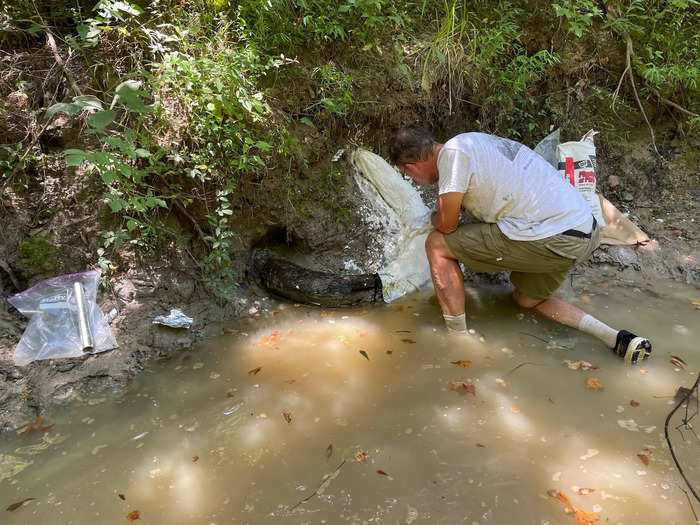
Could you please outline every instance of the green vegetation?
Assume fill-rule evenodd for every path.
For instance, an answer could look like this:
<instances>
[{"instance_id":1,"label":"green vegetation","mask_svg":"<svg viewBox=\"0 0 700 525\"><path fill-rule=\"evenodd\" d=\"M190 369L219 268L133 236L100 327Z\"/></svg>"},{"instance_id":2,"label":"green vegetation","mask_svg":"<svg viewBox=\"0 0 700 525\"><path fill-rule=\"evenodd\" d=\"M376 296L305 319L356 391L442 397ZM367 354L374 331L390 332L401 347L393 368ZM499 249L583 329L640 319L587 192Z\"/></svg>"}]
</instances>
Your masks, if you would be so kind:
<instances>
[{"instance_id":1,"label":"green vegetation","mask_svg":"<svg viewBox=\"0 0 700 525\"><path fill-rule=\"evenodd\" d=\"M461 1L453 0L236 0L131 0L28 2L13 0L0 6L0 42L32 48L52 37L79 62L83 90L52 102L41 125L62 113L83 121L81 142L65 150L65 162L83 176L94 176L104 188L104 202L115 218L103 232L99 259L105 267L112 265L110 251L125 243L153 253L183 239L167 220L175 215L205 249L194 250L204 278L222 296L238 280L230 256L239 218L263 213L285 220L306 220L313 199L336 221L350 224L353 212L343 200L346 182L341 171L329 165L329 158L338 147L374 139L374 150L394 125L421 119L447 132L475 129L501 134L534 145L551 127L593 121L612 134L644 125L631 90L624 86L617 96L616 114L609 109L625 66L629 39L633 46L632 70L643 102L659 111L672 111L681 133L698 132L700 49L696 0L562 0L552 3L536 0ZM0 143L0 172L3 178L30 173L35 162L29 142ZM34 107L37 116L47 108Z\"/></svg>"},{"instance_id":2,"label":"green vegetation","mask_svg":"<svg viewBox=\"0 0 700 525\"><path fill-rule=\"evenodd\" d=\"M33 270L39 272L48 272L55 271L60 265L57 259L59 252L56 246L54 246L48 238L39 235L28 239L18 244L18 250L21 262Z\"/></svg>"}]
</instances>

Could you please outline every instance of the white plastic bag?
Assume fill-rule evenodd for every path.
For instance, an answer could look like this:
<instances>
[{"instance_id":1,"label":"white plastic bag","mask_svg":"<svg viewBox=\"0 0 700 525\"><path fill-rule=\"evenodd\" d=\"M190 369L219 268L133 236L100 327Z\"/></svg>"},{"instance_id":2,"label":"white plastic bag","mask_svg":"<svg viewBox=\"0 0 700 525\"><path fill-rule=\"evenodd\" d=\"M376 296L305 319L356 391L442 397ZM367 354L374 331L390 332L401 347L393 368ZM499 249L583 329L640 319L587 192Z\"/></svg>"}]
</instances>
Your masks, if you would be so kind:
<instances>
[{"instance_id":1,"label":"white plastic bag","mask_svg":"<svg viewBox=\"0 0 700 525\"><path fill-rule=\"evenodd\" d=\"M23 314L31 319L14 353L15 364L22 366L36 360L82 356L87 351L97 353L112 349L118 346L105 317L96 302L97 291L101 270L93 270L88 272L58 276L41 282L31 288L9 298L8 301Z\"/></svg>"},{"instance_id":2,"label":"white plastic bag","mask_svg":"<svg viewBox=\"0 0 700 525\"><path fill-rule=\"evenodd\" d=\"M558 169L564 178L579 191L589 205L595 218L601 227L605 225L599 199L596 193L596 153L593 138L597 132L591 129L578 141L567 142L557 145Z\"/></svg>"}]
</instances>

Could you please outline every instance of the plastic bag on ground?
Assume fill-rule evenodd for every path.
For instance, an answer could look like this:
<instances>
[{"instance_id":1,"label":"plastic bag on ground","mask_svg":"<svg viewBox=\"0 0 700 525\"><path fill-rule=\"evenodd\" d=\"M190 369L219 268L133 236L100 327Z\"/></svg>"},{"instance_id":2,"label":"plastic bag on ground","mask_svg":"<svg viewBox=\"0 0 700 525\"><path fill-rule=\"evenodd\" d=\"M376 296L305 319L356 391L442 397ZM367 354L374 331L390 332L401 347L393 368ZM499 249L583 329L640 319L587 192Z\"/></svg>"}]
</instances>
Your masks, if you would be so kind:
<instances>
[{"instance_id":1,"label":"plastic bag on ground","mask_svg":"<svg viewBox=\"0 0 700 525\"><path fill-rule=\"evenodd\" d=\"M22 366L36 360L83 356L86 352L97 353L112 349L118 346L105 317L96 301L97 291L101 270L93 270L87 272L57 276L41 282L30 288L9 298L8 301L23 314L31 319L15 350L14 359L16 364Z\"/></svg>"}]
</instances>

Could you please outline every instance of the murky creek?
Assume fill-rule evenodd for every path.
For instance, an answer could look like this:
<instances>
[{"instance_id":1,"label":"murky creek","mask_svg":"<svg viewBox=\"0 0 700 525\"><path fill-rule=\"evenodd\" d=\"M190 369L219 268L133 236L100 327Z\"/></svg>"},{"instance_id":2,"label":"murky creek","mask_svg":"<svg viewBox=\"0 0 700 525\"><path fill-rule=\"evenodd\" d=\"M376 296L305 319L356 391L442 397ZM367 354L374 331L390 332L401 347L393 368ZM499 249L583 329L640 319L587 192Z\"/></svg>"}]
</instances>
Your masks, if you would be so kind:
<instances>
[{"instance_id":1,"label":"murky creek","mask_svg":"<svg viewBox=\"0 0 700 525\"><path fill-rule=\"evenodd\" d=\"M504 287L469 289L468 324L479 332L470 340L445 337L439 308L430 303L431 287L389 305L348 310L324 310L290 305L234 327L233 332L143 372L123 399L48 414L43 423L55 425L42 433L36 429L0 437L0 488L3 524L50 524L124 523L138 516L141 523L164 524L277 523L302 524L377 523L400 524L545 524L576 523L563 502L547 493L553 489L566 495L574 507L599 514L601 524L694 524L686 486L672 460L664 436L664 423L679 386L691 387L700 367L697 289L664 281L627 283L613 280L593 286L574 302L615 326L642 332L654 342L653 358L631 368L596 341L514 307ZM680 408L669 425L672 444L687 477L700 487L700 439L687 429L676 430L685 411ZM597 369L573 370L564 361L587 361ZM10 512L4 507L27 498L37 498ZM688 369L670 363L671 355L683 358ZM586 388L590 378L597 379L602 389Z\"/></svg>"}]
</instances>

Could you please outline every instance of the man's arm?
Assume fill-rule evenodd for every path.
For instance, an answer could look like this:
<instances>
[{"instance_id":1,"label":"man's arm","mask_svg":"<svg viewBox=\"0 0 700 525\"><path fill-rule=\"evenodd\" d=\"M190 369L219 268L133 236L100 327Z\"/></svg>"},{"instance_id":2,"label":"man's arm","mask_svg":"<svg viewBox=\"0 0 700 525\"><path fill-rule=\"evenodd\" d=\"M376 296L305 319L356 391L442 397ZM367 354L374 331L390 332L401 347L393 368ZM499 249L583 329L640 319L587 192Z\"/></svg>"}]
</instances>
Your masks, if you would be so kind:
<instances>
[{"instance_id":1,"label":"man's arm","mask_svg":"<svg viewBox=\"0 0 700 525\"><path fill-rule=\"evenodd\" d=\"M432 214L431 219L432 224L436 229L444 234L450 234L458 228L460 209L464 193L453 192L449 192L439 195L438 206L438 210Z\"/></svg>"}]
</instances>

